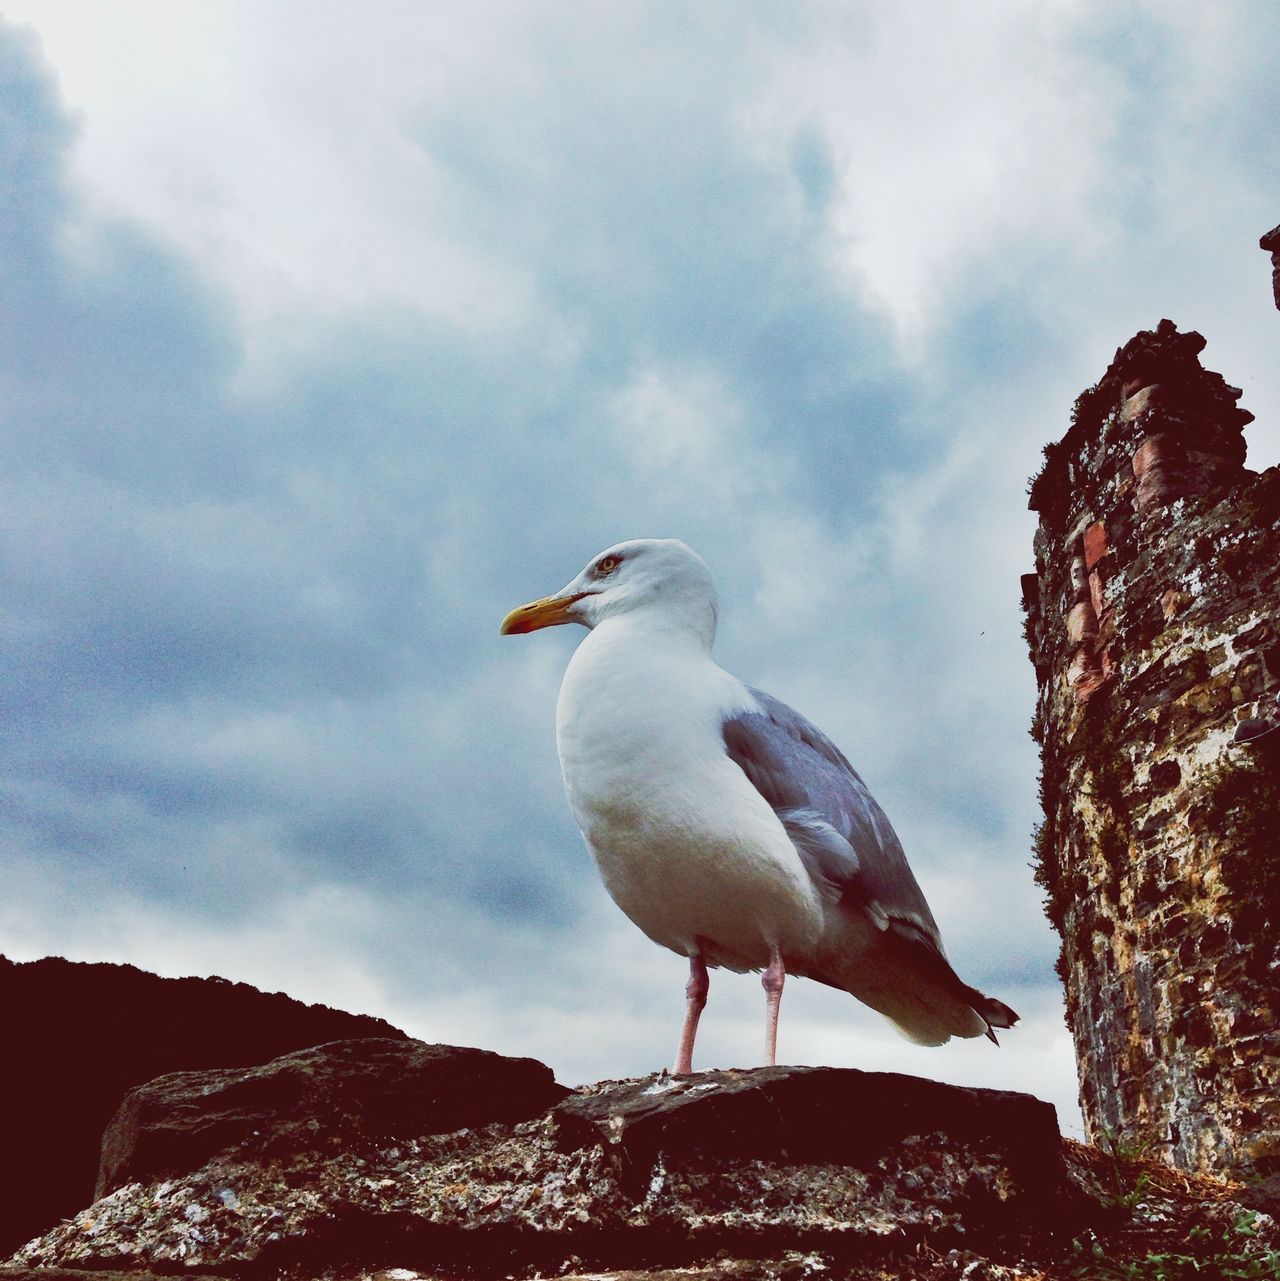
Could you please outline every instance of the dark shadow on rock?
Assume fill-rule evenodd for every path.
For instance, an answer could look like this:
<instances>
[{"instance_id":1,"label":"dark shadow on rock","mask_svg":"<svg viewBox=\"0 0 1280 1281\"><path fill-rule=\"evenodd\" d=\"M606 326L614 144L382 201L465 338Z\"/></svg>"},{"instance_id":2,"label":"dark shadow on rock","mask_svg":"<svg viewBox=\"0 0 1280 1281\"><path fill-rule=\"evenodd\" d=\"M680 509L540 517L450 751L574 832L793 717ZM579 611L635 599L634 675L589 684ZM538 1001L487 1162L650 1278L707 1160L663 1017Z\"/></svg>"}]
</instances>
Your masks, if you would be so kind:
<instances>
[{"instance_id":1,"label":"dark shadow on rock","mask_svg":"<svg viewBox=\"0 0 1280 1281\"><path fill-rule=\"evenodd\" d=\"M382 1020L314 1006L218 978L167 979L124 965L70 963L58 957L18 964L0 956L0 1002L4 1051L0 1058L0 1183L7 1189L0 1201L0 1258L57 1221L91 1203L102 1133L127 1090L164 1073L184 1069L257 1065L291 1051L334 1040L363 1037L402 1038L406 1035Z\"/></svg>"}]
</instances>

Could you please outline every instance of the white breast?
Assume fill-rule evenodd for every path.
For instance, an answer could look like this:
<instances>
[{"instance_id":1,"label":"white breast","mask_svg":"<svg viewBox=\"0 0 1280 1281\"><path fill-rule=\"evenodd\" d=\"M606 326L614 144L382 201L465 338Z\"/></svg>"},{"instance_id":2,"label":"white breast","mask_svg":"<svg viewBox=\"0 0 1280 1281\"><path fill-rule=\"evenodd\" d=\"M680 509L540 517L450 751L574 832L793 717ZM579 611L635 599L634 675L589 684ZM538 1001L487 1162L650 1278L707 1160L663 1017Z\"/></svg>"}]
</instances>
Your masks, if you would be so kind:
<instances>
[{"instance_id":1,"label":"white breast","mask_svg":"<svg viewBox=\"0 0 1280 1281\"><path fill-rule=\"evenodd\" d=\"M822 926L822 905L791 843L770 807L726 754L720 729L725 713L751 704L746 687L713 663L703 648L647 633L635 620L620 618L596 627L576 651L562 684L557 710L557 741L569 803L613 899L651 939L685 956L702 949L708 962L740 969L763 968L774 944L793 956L810 955Z\"/></svg>"}]
</instances>

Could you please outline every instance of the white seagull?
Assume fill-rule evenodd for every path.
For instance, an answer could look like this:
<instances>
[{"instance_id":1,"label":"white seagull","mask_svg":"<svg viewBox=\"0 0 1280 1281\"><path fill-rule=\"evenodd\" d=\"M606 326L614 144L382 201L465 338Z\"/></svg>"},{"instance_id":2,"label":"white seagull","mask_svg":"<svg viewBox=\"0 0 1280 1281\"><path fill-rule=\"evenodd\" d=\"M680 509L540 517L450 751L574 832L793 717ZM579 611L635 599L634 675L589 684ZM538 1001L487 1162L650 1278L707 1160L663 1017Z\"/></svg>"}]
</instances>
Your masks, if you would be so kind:
<instances>
[{"instance_id":1,"label":"white seagull","mask_svg":"<svg viewBox=\"0 0 1280 1281\"><path fill-rule=\"evenodd\" d=\"M1012 1026L1018 1017L1008 1006L964 984L946 959L938 928L889 821L849 762L826 736L793 709L722 670L710 657L717 621L716 591L706 562L679 540L640 539L620 543L599 554L562 591L513 610L500 625L504 636L572 622L590 629L568 664L557 704L557 744L569 804L613 900L650 939L690 960L687 1005L674 1073L691 1073L694 1040L709 986L708 967L761 972L766 998L766 1058L775 1064L779 1001L788 971L845 990L888 1018L910 1041L939 1046L954 1036L970 1038Z\"/></svg>"}]
</instances>

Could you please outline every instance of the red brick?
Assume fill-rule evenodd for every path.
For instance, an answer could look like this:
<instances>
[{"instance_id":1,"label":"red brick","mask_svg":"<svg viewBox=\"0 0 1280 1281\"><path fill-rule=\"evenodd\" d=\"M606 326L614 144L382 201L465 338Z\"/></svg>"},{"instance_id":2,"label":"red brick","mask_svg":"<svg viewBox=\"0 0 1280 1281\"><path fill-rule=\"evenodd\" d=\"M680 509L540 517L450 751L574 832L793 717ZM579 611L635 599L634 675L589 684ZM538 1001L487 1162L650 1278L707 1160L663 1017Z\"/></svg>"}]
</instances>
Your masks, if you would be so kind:
<instances>
[{"instance_id":1,"label":"red brick","mask_svg":"<svg viewBox=\"0 0 1280 1281\"><path fill-rule=\"evenodd\" d=\"M1101 558L1108 554L1110 549L1108 543L1105 525L1102 521L1096 521L1085 529L1083 537L1085 565L1087 569L1092 570Z\"/></svg>"}]
</instances>

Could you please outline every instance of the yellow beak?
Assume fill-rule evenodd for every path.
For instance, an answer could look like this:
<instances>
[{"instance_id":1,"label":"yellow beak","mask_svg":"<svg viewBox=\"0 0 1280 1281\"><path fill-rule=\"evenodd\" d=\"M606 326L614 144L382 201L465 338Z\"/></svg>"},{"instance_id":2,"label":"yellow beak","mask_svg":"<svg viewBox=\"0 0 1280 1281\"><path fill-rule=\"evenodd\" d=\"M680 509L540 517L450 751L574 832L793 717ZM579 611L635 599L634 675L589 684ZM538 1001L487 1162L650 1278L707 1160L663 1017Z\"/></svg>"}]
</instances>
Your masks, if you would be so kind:
<instances>
[{"instance_id":1,"label":"yellow beak","mask_svg":"<svg viewBox=\"0 0 1280 1281\"><path fill-rule=\"evenodd\" d=\"M503 620L500 626L500 635L523 634L547 627L578 621L567 614L570 607L589 593L583 592L567 596L553 596L539 599L512 610Z\"/></svg>"}]
</instances>

